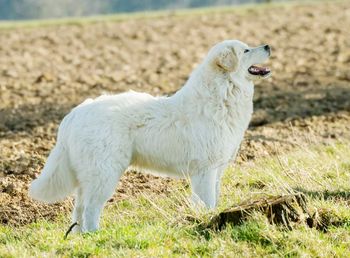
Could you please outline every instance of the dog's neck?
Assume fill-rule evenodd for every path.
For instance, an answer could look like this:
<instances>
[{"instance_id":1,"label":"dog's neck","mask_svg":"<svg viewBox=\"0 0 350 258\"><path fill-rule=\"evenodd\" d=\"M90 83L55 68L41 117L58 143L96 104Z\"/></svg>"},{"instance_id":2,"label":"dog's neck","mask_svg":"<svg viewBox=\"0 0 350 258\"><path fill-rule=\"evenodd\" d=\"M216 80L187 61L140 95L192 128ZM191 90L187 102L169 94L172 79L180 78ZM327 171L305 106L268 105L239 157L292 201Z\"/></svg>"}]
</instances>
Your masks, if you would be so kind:
<instances>
[{"instance_id":1,"label":"dog's neck","mask_svg":"<svg viewBox=\"0 0 350 258\"><path fill-rule=\"evenodd\" d=\"M232 73L226 73L214 70L210 67L200 65L193 73L182 89L176 93L173 97L180 101L186 107L191 106L191 108L185 110L191 110L199 114L203 114L216 120L230 120L230 117L234 117L241 114L247 114L251 115L252 111L252 106L254 87L253 82L247 80L244 76L240 76L240 72Z\"/></svg>"},{"instance_id":2,"label":"dog's neck","mask_svg":"<svg viewBox=\"0 0 350 258\"><path fill-rule=\"evenodd\" d=\"M205 102L209 99L215 99L217 104L227 101L234 101L234 99L252 101L254 90L254 86L253 82L249 80L239 71L232 73L216 71L213 68L201 65L192 73L189 79L183 87L178 91L176 95L187 102L192 102L190 98L195 98L197 103L199 99Z\"/></svg>"}]
</instances>

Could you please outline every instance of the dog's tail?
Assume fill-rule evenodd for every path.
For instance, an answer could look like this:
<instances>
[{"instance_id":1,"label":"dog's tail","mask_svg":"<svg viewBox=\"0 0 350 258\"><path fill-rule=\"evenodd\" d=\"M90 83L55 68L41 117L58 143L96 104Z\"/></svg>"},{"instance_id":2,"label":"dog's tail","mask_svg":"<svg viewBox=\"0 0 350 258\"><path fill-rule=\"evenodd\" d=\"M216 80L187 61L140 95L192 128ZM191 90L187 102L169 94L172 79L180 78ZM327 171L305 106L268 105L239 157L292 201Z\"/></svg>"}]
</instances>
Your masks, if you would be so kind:
<instances>
[{"instance_id":1,"label":"dog's tail","mask_svg":"<svg viewBox=\"0 0 350 258\"><path fill-rule=\"evenodd\" d=\"M76 185L76 177L69 165L67 154L64 149L62 145L58 143L51 152L40 176L35 180L31 184L29 188L29 196L34 199L40 201L47 203L53 203L62 200L67 196L72 193Z\"/></svg>"}]
</instances>

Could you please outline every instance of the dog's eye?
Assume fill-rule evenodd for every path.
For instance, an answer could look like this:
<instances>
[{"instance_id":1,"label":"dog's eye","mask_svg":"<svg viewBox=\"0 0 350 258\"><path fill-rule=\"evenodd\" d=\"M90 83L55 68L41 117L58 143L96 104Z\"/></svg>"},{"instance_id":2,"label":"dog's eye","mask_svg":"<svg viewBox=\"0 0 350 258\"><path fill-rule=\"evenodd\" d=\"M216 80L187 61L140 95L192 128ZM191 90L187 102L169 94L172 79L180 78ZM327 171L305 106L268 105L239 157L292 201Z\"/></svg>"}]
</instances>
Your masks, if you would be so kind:
<instances>
[{"instance_id":1,"label":"dog's eye","mask_svg":"<svg viewBox=\"0 0 350 258\"><path fill-rule=\"evenodd\" d=\"M249 49L245 49L244 52L245 53L249 52L250 50Z\"/></svg>"}]
</instances>

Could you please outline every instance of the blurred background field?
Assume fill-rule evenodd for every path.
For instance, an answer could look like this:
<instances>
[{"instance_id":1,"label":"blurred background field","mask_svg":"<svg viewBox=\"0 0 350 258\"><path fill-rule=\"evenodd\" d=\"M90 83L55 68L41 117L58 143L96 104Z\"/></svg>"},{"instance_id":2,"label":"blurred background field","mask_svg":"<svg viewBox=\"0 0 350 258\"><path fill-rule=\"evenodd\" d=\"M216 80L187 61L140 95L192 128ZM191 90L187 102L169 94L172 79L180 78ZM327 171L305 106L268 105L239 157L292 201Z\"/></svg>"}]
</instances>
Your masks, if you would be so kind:
<instances>
[{"instance_id":1,"label":"blurred background field","mask_svg":"<svg viewBox=\"0 0 350 258\"><path fill-rule=\"evenodd\" d=\"M117 93L132 89L158 95L171 95L183 85L192 71L202 60L211 46L224 39L239 39L251 45L270 44L272 48L272 56L267 65L272 69L272 77L256 83L254 102L255 111L236 163L244 167L259 163L263 159L307 150L311 145L321 149L341 143L342 150L348 150L350 137L350 39L348 31L350 24L350 1L322 1L300 2L291 1L266 4L185 10L179 11L174 9L200 6L229 4L234 2L218 1L182 1L176 6L168 6L165 1L160 1L156 8L152 5L158 1L141 1L150 5L146 9L159 10L162 3L166 11L157 12L103 16L92 18L72 18L50 21L44 20L16 23L14 19L57 18L69 16L100 15L108 11L87 12L81 0L73 2L83 10L69 13L54 5L58 3L70 5L73 1L9 1L0 0L0 19L9 21L0 23L0 220L6 229L14 227L26 230L25 226L40 219L48 220L55 228L58 214L65 215L71 208L71 200L51 206L34 202L27 197L28 183L39 174L47 156L54 143L59 122L69 110L89 97L95 97L105 93ZM322 204L335 209L340 205L344 209L349 208L350 175L348 161L339 160L333 156L318 155L311 168L302 169L291 166L289 174L302 182L311 170L334 179L334 185L328 182L313 189L312 184L306 185L304 191L310 191L310 197L324 200L323 194L340 188L342 193ZM123 179L111 201L112 206L121 201L150 194L169 195L179 182L129 171ZM225 198L238 195L244 197L257 190L252 182L241 175L239 185L228 190ZM339 161L340 173L335 169L328 173L317 165L318 160L325 164ZM139 11L142 5L135 4L136 9L118 9L122 12ZM34 13L30 12L37 4L46 2ZM239 170L232 169L229 173L234 177ZM133 1L114 1L132 5ZM245 189L244 195L238 191L241 186ZM1 243L11 241L4 237ZM45 11L49 2L51 10ZM320 195L311 195L316 190ZM349 239L349 233L343 237Z\"/></svg>"},{"instance_id":2,"label":"blurred background field","mask_svg":"<svg viewBox=\"0 0 350 258\"><path fill-rule=\"evenodd\" d=\"M77 16L92 16L119 13L141 12L161 10L175 11L181 9L216 6L234 6L242 4L252 4L276 2L284 2L288 0L177 0L173 1L159 0L149 0L145 1L135 0L130 0L126 1L122 0L62 0L58 1L52 0L0 0L0 20L11 20L34 19L47 19Z\"/></svg>"}]
</instances>

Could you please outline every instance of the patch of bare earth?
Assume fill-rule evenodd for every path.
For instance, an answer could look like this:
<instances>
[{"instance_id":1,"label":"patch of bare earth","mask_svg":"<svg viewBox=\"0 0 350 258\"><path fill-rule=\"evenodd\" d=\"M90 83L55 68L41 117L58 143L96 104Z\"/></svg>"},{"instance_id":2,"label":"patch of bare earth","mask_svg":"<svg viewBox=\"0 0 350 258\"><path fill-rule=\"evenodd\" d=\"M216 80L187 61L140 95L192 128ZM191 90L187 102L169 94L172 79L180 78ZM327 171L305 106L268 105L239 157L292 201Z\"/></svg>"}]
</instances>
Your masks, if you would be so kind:
<instances>
[{"instance_id":1,"label":"patch of bare earth","mask_svg":"<svg viewBox=\"0 0 350 258\"><path fill-rule=\"evenodd\" d=\"M117 93L131 89L156 94L171 94L183 85L191 72L202 59L213 44L222 40L236 38L253 45L267 43L272 46L272 56L268 64L273 72L272 78L257 83L254 101L255 113L238 158L240 162L269 154L291 150L305 141L325 143L350 137L350 39L348 31L350 24L350 3L338 2L330 4L325 3L314 5L275 7L259 10L250 10L248 14L220 13L180 17L172 16L154 19L136 20L79 25L66 25L26 29L0 30L0 221L5 224L18 225L34 221L40 218L53 218L60 212L64 212L71 208L71 200L55 205L43 205L30 200L27 195L28 183L39 174L47 156L55 141L56 132L59 122L71 108L89 97L95 97L103 93ZM126 173L112 201L152 190L166 193L171 185L172 180L134 173Z\"/></svg>"}]
</instances>

